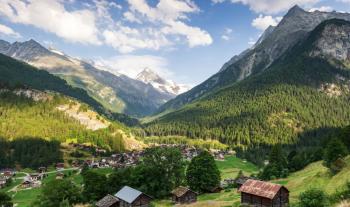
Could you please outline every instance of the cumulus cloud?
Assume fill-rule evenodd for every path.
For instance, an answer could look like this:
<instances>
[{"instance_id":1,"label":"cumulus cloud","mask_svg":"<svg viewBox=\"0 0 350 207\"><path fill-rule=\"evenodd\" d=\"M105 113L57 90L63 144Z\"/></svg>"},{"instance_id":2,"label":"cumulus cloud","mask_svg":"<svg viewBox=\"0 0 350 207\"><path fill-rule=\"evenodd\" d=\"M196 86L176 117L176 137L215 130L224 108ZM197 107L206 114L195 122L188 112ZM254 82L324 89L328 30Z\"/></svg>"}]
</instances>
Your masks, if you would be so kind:
<instances>
[{"instance_id":1,"label":"cumulus cloud","mask_svg":"<svg viewBox=\"0 0 350 207\"><path fill-rule=\"evenodd\" d=\"M309 9L309 12L321 11L322 12L330 12L334 10L332 7L328 6L320 6L322 7L313 8Z\"/></svg>"},{"instance_id":2,"label":"cumulus cloud","mask_svg":"<svg viewBox=\"0 0 350 207\"><path fill-rule=\"evenodd\" d=\"M159 74L164 77L168 77L172 75L172 74L168 68L168 61L164 58L156 56L148 55L121 55L106 59L100 58L94 60L95 66L101 69L107 70L115 74L125 74L134 79L144 68L150 68Z\"/></svg>"},{"instance_id":3,"label":"cumulus cloud","mask_svg":"<svg viewBox=\"0 0 350 207\"><path fill-rule=\"evenodd\" d=\"M282 17L277 17L267 16L259 15L259 17L255 18L252 22L252 26L260 30L264 30L268 28L270 26L275 26L281 21Z\"/></svg>"},{"instance_id":4,"label":"cumulus cloud","mask_svg":"<svg viewBox=\"0 0 350 207\"><path fill-rule=\"evenodd\" d=\"M33 1L11 0L1 0L0 15L7 17L11 22L24 24L28 25L32 25L36 27L55 34L60 37L68 41L92 44L102 44L98 37L98 30L95 23L95 16L92 11L84 9L72 11L67 11L61 1L51 0L53 1L39 0Z\"/></svg>"},{"instance_id":5,"label":"cumulus cloud","mask_svg":"<svg viewBox=\"0 0 350 207\"><path fill-rule=\"evenodd\" d=\"M29 25L33 26L54 34L68 41L78 43L98 45L104 44L109 45L122 53L127 53L142 49L155 50L169 46L173 47L174 43L180 43L185 42L191 47L210 45L213 40L208 32L198 27L189 25L189 14L196 13L200 11L196 4L191 0L161 0L153 7L146 0L127 0L129 7L122 8L122 6L114 2L106 0L94 0L82 2L76 1L48 0L0 0L0 16L5 17L13 23ZM113 9L119 10L123 9L120 19L111 14ZM81 4L76 9L72 4ZM136 25L128 23L137 23ZM185 41L177 41L182 39Z\"/></svg>"},{"instance_id":6,"label":"cumulus cloud","mask_svg":"<svg viewBox=\"0 0 350 207\"><path fill-rule=\"evenodd\" d=\"M5 25L1 24L0 25L0 34L2 34L16 38L20 38L21 36L20 34L16 32L11 28Z\"/></svg>"},{"instance_id":7,"label":"cumulus cloud","mask_svg":"<svg viewBox=\"0 0 350 207\"><path fill-rule=\"evenodd\" d=\"M136 29L121 25L117 25L113 30L104 30L103 34L106 44L110 45L117 50L122 53L129 53L134 51L138 49L149 49L158 50L162 47L167 46L171 44L165 36L160 32L151 28L140 29Z\"/></svg>"},{"instance_id":8,"label":"cumulus cloud","mask_svg":"<svg viewBox=\"0 0 350 207\"><path fill-rule=\"evenodd\" d=\"M296 4L300 6L310 6L315 4L320 1L318 0L225 0L227 1L233 3L241 3L248 6L252 10L259 13L271 14L275 14L287 10ZM221 3L226 1L224 0L212 0L213 3Z\"/></svg>"},{"instance_id":9,"label":"cumulus cloud","mask_svg":"<svg viewBox=\"0 0 350 207\"><path fill-rule=\"evenodd\" d=\"M188 18L187 14L199 12L199 9L195 3L190 0L160 0L158 4L154 7L152 7L144 0L127 0L130 6L130 10L128 15L132 20L136 18L140 20L142 19L145 23L150 23L153 25L161 25L161 31L166 35L170 35L181 36L185 38L187 42L190 47L209 45L213 42L212 38L208 32L201 29L201 28L188 25L186 21Z\"/></svg>"}]
</instances>

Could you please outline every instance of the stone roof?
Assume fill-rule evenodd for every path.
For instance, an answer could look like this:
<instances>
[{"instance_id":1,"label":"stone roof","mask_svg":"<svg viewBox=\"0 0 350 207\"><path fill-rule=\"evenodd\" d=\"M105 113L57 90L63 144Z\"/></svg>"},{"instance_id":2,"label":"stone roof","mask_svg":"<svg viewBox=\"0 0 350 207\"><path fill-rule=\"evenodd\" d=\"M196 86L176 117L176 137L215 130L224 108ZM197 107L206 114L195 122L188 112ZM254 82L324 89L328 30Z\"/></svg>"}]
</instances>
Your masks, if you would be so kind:
<instances>
[{"instance_id":1,"label":"stone roof","mask_svg":"<svg viewBox=\"0 0 350 207\"><path fill-rule=\"evenodd\" d=\"M113 205L118 202L119 202L119 199L114 196L107 194L109 195L107 195L96 203L95 205L98 207L109 207Z\"/></svg>"},{"instance_id":2,"label":"stone roof","mask_svg":"<svg viewBox=\"0 0 350 207\"><path fill-rule=\"evenodd\" d=\"M250 179L249 179L239 188L239 192L242 192L258 196L266 198L273 199L277 193L278 193L281 188L285 188L288 191L285 187L281 185L268 182L261 181Z\"/></svg>"},{"instance_id":3,"label":"stone roof","mask_svg":"<svg viewBox=\"0 0 350 207\"><path fill-rule=\"evenodd\" d=\"M197 193L193 191L186 187L180 186L178 187L171 192L171 193L177 197L181 197L182 196L189 191L191 191L197 194Z\"/></svg>"}]
</instances>

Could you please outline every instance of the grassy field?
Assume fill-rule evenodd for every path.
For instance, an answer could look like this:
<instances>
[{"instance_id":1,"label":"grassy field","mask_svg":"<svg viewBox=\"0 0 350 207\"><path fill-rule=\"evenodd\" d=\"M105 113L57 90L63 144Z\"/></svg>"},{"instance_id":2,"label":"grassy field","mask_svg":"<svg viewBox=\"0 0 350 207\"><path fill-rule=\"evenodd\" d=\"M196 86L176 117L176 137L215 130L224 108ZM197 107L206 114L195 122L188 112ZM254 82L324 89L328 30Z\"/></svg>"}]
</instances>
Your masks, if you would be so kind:
<instances>
[{"instance_id":1,"label":"grassy field","mask_svg":"<svg viewBox=\"0 0 350 207\"><path fill-rule=\"evenodd\" d=\"M235 178L240 170L242 170L244 174L248 176L252 174L256 174L259 170L259 168L255 165L251 163L236 157L237 156L227 156L226 155L225 160L221 161L217 160L216 162L219 169L220 170L222 179L231 178Z\"/></svg>"},{"instance_id":2,"label":"grassy field","mask_svg":"<svg viewBox=\"0 0 350 207\"><path fill-rule=\"evenodd\" d=\"M220 192L222 193L203 194L198 196L198 202L188 205L182 205L180 206L197 207L208 207L206 206L215 207L238 207L240 204L240 196L236 189L232 189L225 191ZM235 178L241 169L245 175L249 175L254 174L258 172L259 168L253 164L245 161L235 156L225 156L225 160L221 161L217 160L216 163L221 173L222 180L228 178ZM153 204L157 207L168 207L173 206L169 199L166 200L156 201Z\"/></svg>"},{"instance_id":3,"label":"grassy field","mask_svg":"<svg viewBox=\"0 0 350 207\"><path fill-rule=\"evenodd\" d=\"M17 207L29 207L30 205L36 198L40 193L41 192L41 188L36 188L23 190L19 190L16 192L12 192L14 191L8 192L8 191L18 185L24 180L21 179L14 179L13 183L10 186L0 190L0 192L6 192L13 198L13 202L17 204ZM83 183L83 179L81 175L79 174L74 170L65 170L67 171L62 171L65 175L67 177L71 178L75 183L79 185ZM105 168L101 169L94 169L92 170L106 175L111 173L114 170L110 168ZM56 173L49 173L47 178L46 178L42 181L42 185L43 184L47 183L56 178ZM23 173L19 173L16 177L22 177L26 175ZM24 170L27 172L31 172L31 170Z\"/></svg>"}]
</instances>

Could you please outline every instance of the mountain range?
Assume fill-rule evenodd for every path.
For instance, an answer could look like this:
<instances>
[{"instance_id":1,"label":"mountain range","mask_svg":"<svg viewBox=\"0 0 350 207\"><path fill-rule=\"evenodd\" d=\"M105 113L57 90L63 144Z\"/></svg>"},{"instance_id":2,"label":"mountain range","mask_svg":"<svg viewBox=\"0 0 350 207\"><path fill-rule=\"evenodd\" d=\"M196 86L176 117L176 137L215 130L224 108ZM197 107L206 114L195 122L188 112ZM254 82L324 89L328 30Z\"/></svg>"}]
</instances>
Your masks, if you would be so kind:
<instances>
[{"instance_id":1,"label":"mountain range","mask_svg":"<svg viewBox=\"0 0 350 207\"><path fill-rule=\"evenodd\" d=\"M244 51L240 55L235 56L223 66L219 72L215 74L205 81L187 92L180 95L174 99L168 102L160 108L159 112L170 110L177 109L186 104L190 103L219 89L230 85L234 83L239 82L252 75L260 73L264 71L275 61L296 44L305 39L312 30L323 21L335 18L339 19L350 20L350 16L348 13L328 12L323 12L319 11L309 12L305 11L296 5L297 6L292 7L276 27L269 26L254 46Z\"/></svg>"},{"instance_id":2,"label":"mountain range","mask_svg":"<svg viewBox=\"0 0 350 207\"><path fill-rule=\"evenodd\" d=\"M114 112L123 113L137 117L148 115L156 111L158 107L185 90L184 88L162 78L149 69L141 72L138 79L133 79L123 74L115 75L105 70L99 70L91 64L86 61L71 57L57 50L51 48L47 49L34 40L30 40L25 42L17 42L11 43L1 40L0 43L0 53L25 62L41 69L45 70L66 80L72 86L84 89L89 95L102 104L105 108Z\"/></svg>"},{"instance_id":3,"label":"mountain range","mask_svg":"<svg viewBox=\"0 0 350 207\"><path fill-rule=\"evenodd\" d=\"M179 135L196 138L210 139L214 138L239 148L263 146L279 143L290 145L299 144L312 146L331 136L332 129L345 126L350 124L350 109L348 105L350 97L350 69L349 65L350 57L350 15L345 13L329 12L306 12L296 5L288 12L277 26L268 28L256 45L233 58L217 73L201 84L171 100L161 107L159 114L146 125L147 135Z\"/></svg>"}]
</instances>

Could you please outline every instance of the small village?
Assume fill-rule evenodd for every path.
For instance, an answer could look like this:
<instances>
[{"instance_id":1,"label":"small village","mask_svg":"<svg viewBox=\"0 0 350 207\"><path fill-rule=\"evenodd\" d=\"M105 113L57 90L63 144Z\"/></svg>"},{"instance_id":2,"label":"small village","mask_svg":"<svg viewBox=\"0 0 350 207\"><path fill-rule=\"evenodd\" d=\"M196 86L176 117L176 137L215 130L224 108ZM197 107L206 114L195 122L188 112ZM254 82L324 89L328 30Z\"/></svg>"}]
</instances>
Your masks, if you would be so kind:
<instances>
[{"instance_id":1,"label":"small village","mask_svg":"<svg viewBox=\"0 0 350 207\"><path fill-rule=\"evenodd\" d=\"M14 188L17 191L36 188L41 188L43 180L47 178L49 174L55 174L55 180L65 179L65 170L74 170L79 174L83 168L98 169L102 169L106 168L115 169L125 168L137 165L144 155L144 151L134 151L112 154L109 156L99 156L99 158L94 157L90 159L72 161L68 167L66 163L56 163L53 171L48 172L48 167L39 167L35 173L25 173L23 180L19 185ZM287 188L281 185L268 182L261 181L256 178L243 175L237 178L227 178L222 180L219 185L209 190L209 193L219 193L226 189L234 189L241 194L241 203L254 206L270 206L283 207L288 206L289 200L289 192ZM96 202L95 206L100 207L122 207L126 206L139 207L139 206L146 207L151 206L152 197L138 190L125 185L121 190L112 195L108 194L100 200ZM171 196L168 200L175 205L186 205L197 202L197 197L199 193L194 191L188 187L180 186L171 191ZM184 160L190 161L200 153L203 149L198 149L184 145L167 145L163 144L158 146L163 148L174 147L179 148ZM6 187L9 182L16 178L17 171L13 169L4 169L0 171L0 188ZM226 156L233 156L235 152L227 150L210 150L210 154L218 161L224 160ZM81 144L69 144L79 150L88 151L92 150L98 155L106 154L105 149L95 148Z\"/></svg>"}]
</instances>

